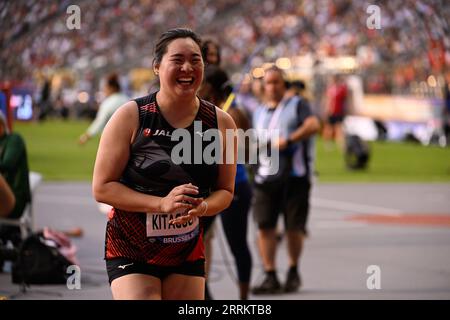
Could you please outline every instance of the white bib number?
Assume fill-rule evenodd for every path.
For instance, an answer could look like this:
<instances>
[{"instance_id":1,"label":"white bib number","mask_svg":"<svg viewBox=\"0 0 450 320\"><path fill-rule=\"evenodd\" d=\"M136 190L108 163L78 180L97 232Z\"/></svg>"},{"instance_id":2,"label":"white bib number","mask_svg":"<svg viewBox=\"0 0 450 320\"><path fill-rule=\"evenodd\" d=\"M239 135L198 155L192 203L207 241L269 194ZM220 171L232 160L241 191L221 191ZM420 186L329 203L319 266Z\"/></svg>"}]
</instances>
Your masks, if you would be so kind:
<instances>
[{"instance_id":1,"label":"white bib number","mask_svg":"<svg viewBox=\"0 0 450 320\"><path fill-rule=\"evenodd\" d=\"M196 216L191 220L183 224L169 224L169 221L178 217L182 215L180 213L174 214L161 214L147 213L146 228L147 233L147 237L167 237L180 235L184 234L189 233L195 230L199 224L199 220Z\"/></svg>"}]
</instances>

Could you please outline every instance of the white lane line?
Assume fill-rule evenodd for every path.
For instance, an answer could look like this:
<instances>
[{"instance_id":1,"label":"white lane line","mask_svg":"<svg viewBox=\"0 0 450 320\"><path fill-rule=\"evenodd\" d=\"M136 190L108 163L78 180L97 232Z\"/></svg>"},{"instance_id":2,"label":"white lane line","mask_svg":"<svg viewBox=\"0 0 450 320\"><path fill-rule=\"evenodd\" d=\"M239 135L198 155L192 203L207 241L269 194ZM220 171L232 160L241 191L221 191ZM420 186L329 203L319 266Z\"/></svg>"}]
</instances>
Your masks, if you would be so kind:
<instances>
[{"instance_id":1,"label":"white lane line","mask_svg":"<svg viewBox=\"0 0 450 320\"><path fill-rule=\"evenodd\" d=\"M350 211L353 213L371 213L391 215L396 216L401 215L402 211L397 209L370 205L361 204L352 202L333 200L326 199L320 198L315 198L315 197L311 199L311 204L316 207L335 210L346 211L346 212Z\"/></svg>"}]
</instances>

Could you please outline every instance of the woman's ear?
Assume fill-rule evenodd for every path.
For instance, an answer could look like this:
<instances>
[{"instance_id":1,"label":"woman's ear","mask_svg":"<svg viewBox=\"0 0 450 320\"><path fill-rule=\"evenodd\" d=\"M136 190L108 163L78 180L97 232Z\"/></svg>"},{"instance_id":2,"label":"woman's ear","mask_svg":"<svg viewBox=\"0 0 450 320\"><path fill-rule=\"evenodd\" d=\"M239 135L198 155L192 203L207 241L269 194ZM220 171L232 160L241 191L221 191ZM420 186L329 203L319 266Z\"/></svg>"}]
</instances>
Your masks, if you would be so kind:
<instances>
[{"instance_id":1,"label":"woman's ear","mask_svg":"<svg viewBox=\"0 0 450 320\"><path fill-rule=\"evenodd\" d=\"M155 75L158 76L159 74L159 64L154 64L153 69Z\"/></svg>"}]
</instances>

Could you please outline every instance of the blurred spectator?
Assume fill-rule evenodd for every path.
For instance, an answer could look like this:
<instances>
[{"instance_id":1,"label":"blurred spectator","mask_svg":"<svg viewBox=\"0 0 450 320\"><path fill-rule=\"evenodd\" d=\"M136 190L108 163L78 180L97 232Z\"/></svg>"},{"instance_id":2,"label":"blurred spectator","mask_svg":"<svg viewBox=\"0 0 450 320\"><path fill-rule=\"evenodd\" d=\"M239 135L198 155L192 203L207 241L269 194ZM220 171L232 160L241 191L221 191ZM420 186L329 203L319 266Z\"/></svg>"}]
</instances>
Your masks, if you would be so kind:
<instances>
[{"instance_id":1,"label":"blurred spectator","mask_svg":"<svg viewBox=\"0 0 450 320\"><path fill-rule=\"evenodd\" d=\"M220 47L218 43L210 39L208 39L202 42L202 54L205 60L205 69L204 80L199 95L204 99L220 107L220 106L226 99L228 95L232 90L230 86L228 89L229 83L228 76L225 71L219 68L221 58ZM204 231L205 257L205 272L206 276L205 287L205 300L212 300L213 298L209 289L207 278L209 274L213 254L212 247L212 241L215 234L215 216L212 216L203 218L204 224L203 233Z\"/></svg>"},{"instance_id":2,"label":"blurred spectator","mask_svg":"<svg viewBox=\"0 0 450 320\"><path fill-rule=\"evenodd\" d=\"M104 87L105 100L101 103L95 119L89 127L86 132L81 135L79 139L79 143L83 145L91 138L99 133L103 130L107 123L110 118L117 109L122 105L126 103L129 99L127 96L120 92L121 88L119 82L117 74L112 74L107 77Z\"/></svg>"},{"instance_id":3,"label":"blurred spectator","mask_svg":"<svg viewBox=\"0 0 450 320\"><path fill-rule=\"evenodd\" d=\"M7 216L6 218L17 219L22 215L27 204L31 202L31 197L29 181L29 173L27 155L25 144L21 136L15 133L10 133L7 126L6 119L2 112L0 110L0 172L3 176L13 192L16 200L14 208ZM19 227L10 227L2 226L0 229L0 238L5 239L15 239L16 235L20 240Z\"/></svg>"},{"instance_id":4,"label":"blurred spectator","mask_svg":"<svg viewBox=\"0 0 450 320\"><path fill-rule=\"evenodd\" d=\"M41 120L45 120L48 116L52 114L53 108L51 98L51 78L46 78L42 87L40 94L40 98L37 105L38 105L38 118L41 122Z\"/></svg>"},{"instance_id":5,"label":"blurred spectator","mask_svg":"<svg viewBox=\"0 0 450 320\"><path fill-rule=\"evenodd\" d=\"M295 80L293 81L287 81L286 84L286 92L285 96L286 98L290 98L296 96L298 96L306 99L305 95L305 91L306 87L304 82L300 80Z\"/></svg>"},{"instance_id":6,"label":"blurred spectator","mask_svg":"<svg viewBox=\"0 0 450 320\"><path fill-rule=\"evenodd\" d=\"M238 275L239 297L243 300L247 300L248 296L252 264L252 260L247 241L247 235L248 215L252 193L245 168L243 164L237 164L237 171L236 175L234 196L231 205L220 214L225 235L234 258ZM199 96L219 107L222 107L230 91L228 77L226 73L219 67L215 65L210 65L205 68L204 80L201 88L199 92ZM211 226L216 216L203 217L204 224L206 257L207 261L212 259ZM249 122L246 116L240 109L234 107L227 110L239 129L245 130L249 129ZM209 299L213 299L208 289L205 293L208 292ZM245 141L238 141L238 145L243 145ZM207 270L209 274L210 265L209 261Z\"/></svg>"},{"instance_id":7,"label":"blurred spectator","mask_svg":"<svg viewBox=\"0 0 450 320\"><path fill-rule=\"evenodd\" d=\"M343 78L338 75L333 75L331 83L326 92L326 115L325 124L323 130L323 138L327 141L334 140L342 147L344 142L342 123L345 117L348 95L348 88Z\"/></svg>"},{"instance_id":8,"label":"blurred spectator","mask_svg":"<svg viewBox=\"0 0 450 320\"><path fill-rule=\"evenodd\" d=\"M263 80L261 79L254 79L252 82L251 87L251 91L253 95L257 100L260 103L264 102L264 89Z\"/></svg>"},{"instance_id":9,"label":"blurred spectator","mask_svg":"<svg viewBox=\"0 0 450 320\"><path fill-rule=\"evenodd\" d=\"M444 83L444 113L443 120L444 132L446 139L447 146L448 145L450 145L450 81L445 80ZM450 74L449 72L448 77L450 80Z\"/></svg>"},{"instance_id":10,"label":"blurred spectator","mask_svg":"<svg viewBox=\"0 0 450 320\"><path fill-rule=\"evenodd\" d=\"M69 109L64 102L63 98L61 93L59 93L55 101L55 112L56 112L58 116L65 120L67 120L69 116Z\"/></svg>"},{"instance_id":11,"label":"blurred spectator","mask_svg":"<svg viewBox=\"0 0 450 320\"><path fill-rule=\"evenodd\" d=\"M207 39L209 40L205 40L202 44L202 53L205 60L206 64L209 64L219 66L221 62L220 47L215 41L211 40Z\"/></svg>"},{"instance_id":12,"label":"blurred spectator","mask_svg":"<svg viewBox=\"0 0 450 320\"><path fill-rule=\"evenodd\" d=\"M13 193L9 186L5 180L2 174L0 174L0 203L2 204L0 207L0 217L7 216L10 214L13 209L15 205L15 198Z\"/></svg>"},{"instance_id":13,"label":"blurred spectator","mask_svg":"<svg viewBox=\"0 0 450 320\"><path fill-rule=\"evenodd\" d=\"M244 79L239 88L239 92L237 92L236 97L236 104L241 107L248 117L250 118L255 109L259 106L260 102L253 94L252 89L252 81L249 76L248 78Z\"/></svg>"},{"instance_id":14,"label":"blurred spectator","mask_svg":"<svg viewBox=\"0 0 450 320\"><path fill-rule=\"evenodd\" d=\"M272 67L266 70L264 77L264 89L266 101L253 115L253 124L257 132L268 130L279 130L280 136L278 140L273 142L279 150L279 165L275 174L270 174L270 161L260 157L255 177L254 196L252 202L252 211L258 226L258 243L265 272L265 279L253 289L253 294L271 294L283 292L296 292L301 285L301 280L298 268L303 246L303 239L306 233L306 225L309 212L309 201L314 158L314 142L312 137L319 129L319 121L312 113L308 103L296 95L286 99L286 83L281 70L276 67ZM289 267L285 284L281 286L276 271L276 254L277 248L276 229L279 213L283 213L288 247Z\"/></svg>"},{"instance_id":15,"label":"blurred spectator","mask_svg":"<svg viewBox=\"0 0 450 320\"><path fill-rule=\"evenodd\" d=\"M206 70L210 73L213 68L205 69L205 80L202 86L202 93L200 93L202 98L218 106L217 102L223 102L227 97L223 97L225 89L220 87L228 82L228 75L224 72L218 73L216 77L209 77L211 81L206 81ZM205 272L206 276L205 287L205 300L212 300L213 298L209 289L207 278L208 277L212 259L213 252L212 251L212 240L214 236L215 222L215 216L203 218L204 222L204 226L203 230L204 234L205 254ZM211 65L212 66L219 66L221 61L219 44L210 39L208 39L202 42L202 54L205 62L205 66Z\"/></svg>"},{"instance_id":16,"label":"blurred spectator","mask_svg":"<svg viewBox=\"0 0 450 320\"><path fill-rule=\"evenodd\" d=\"M313 108L315 113L319 116L323 122L325 118L324 97L324 93L326 92L326 81L325 77L321 68L321 60L315 60L313 66L312 89Z\"/></svg>"},{"instance_id":17,"label":"blurred spectator","mask_svg":"<svg viewBox=\"0 0 450 320\"><path fill-rule=\"evenodd\" d=\"M124 72L136 67L151 66L151 58L142 58L142 52L151 52L152 36L160 33L163 29L187 24L203 34L210 34L222 47L219 63L229 72L240 71L255 48L263 38L267 40L268 46L254 57L255 61L272 61L278 57L288 57L315 52L319 57L352 55L356 56L361 66L366 88L378 91L393 90L403 93L408 93L413 80L424 81L428 75L430 68L437 70L443 67L450 48L445 46L450 18L450 5L444 0L408 0L406 5L400 1L378 2L383 16L382 31L368 28L366 24L368 3L363 1L335 0L312 1L268 0L262 2L231 0L217 0L187 1L128 0L86 1L77 3L83 13L82 29L77 32L68 29L63 22L66 17L67 1L58 2L25 0L4 2L1 13L0 43L4 44L5 50L0 51L0 73L5 77L14 80L31 78L33 70L46 68L53 70L63 67L71 67L80 76L90 69L97 73L104 72L105 68L114 68ZM109 32L109 27L116 25L121 25L117 32ZM386 79L380 79L379 74L390 74ZM145 30L153 30L150 34ZM391 88L391 81L395 88Z\"/></svg>"}]
</instances>

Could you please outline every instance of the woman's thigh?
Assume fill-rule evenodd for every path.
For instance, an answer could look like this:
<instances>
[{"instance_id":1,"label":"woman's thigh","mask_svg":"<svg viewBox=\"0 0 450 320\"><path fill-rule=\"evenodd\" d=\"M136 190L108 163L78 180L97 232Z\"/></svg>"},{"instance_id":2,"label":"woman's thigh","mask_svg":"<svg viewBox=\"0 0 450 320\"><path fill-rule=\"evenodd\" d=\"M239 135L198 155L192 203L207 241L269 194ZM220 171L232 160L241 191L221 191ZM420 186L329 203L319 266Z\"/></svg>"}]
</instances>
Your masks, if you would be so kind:
<instances>
[{"instance_id":1,"label":"woman's thigh","mask_svg":"<svg viewBox=\"0 0 450 320\"><path fill-rule=\"evenodd\" d=\"M186 275L173 273L166 277L162 282L162 300L204 300L205 277Z\"/></svg>"},{"instance_id":2,"label":"woman's thigh","mask_svg":"<svg viewBox=\"0 0 450 320\"><path fill-rule=\"evenodd\" d=\"M113 280L111 284L111 289L114 300L161 300L162 295L161 284L161 280L157 277L141 274L134 273L122 276Z\"/></svg>"}]
</instances>

